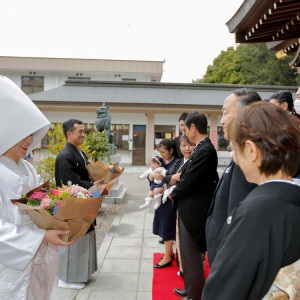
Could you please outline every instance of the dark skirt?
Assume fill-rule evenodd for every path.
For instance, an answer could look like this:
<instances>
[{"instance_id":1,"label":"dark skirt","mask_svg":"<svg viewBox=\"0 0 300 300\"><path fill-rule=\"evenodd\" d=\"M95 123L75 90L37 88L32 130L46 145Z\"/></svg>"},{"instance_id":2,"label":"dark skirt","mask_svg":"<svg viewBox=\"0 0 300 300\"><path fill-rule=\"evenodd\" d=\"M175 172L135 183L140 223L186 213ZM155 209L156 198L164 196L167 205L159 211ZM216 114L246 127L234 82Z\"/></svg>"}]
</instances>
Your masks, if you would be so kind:
<instances>
[{"instance_id":1,"label":"dark skirt","mask_svg":"<svg viewBox=\"0 0 300 300\"><path fill-rule=\"evenodd\" d=\"M171 240L175 240L176 238L176 213L175 209L174 212L172 206L172 201L169 199L167 199L166 203L162 204L161 205L155 212L153 224L153 234L158 235L165 241Z\"/></svg>"}]
</instances>

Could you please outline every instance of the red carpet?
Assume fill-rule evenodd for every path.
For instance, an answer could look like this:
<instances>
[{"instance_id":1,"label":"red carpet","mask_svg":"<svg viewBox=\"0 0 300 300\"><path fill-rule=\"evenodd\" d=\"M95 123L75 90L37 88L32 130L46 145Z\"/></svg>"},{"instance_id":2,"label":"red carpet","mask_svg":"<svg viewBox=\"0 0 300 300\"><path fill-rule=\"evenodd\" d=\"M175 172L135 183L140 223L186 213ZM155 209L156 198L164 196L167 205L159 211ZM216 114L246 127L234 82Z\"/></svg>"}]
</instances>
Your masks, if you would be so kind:
<instances>
[{"instance_id":1,"label":"red carpet","mask_svg":"<svg viewBox=\"0 0 300 300\"><path fill-rule=\"evenodd\" d=\"M177 273L179 270L176 264L176 260L173 260L172 267L168 267L160 269L154 268L153 276L152 299L155 300L171 300L182 299L174 293L172 289L177 288L184 289L184 283L183 278L177 275ZM154 253L153 261L153 265L156 264L163 255L162 253ZM204 273L206 279L210 270L207 258L207 255L206 257Z\"/></svg>"},{"instance_id":2,"label":"red carpet","mask_svg":"<svg viewBox=\"0 0 300 300\"><path fill-rule=\"evenodd\" d=\"M210 271L210 269L207 255L206 253L205 262L205 266L204 271L205 281L208 276Z\"/></svg>"},{"instance_id":3,"label":"red carpet","mask_svg":"<svg viewBox=\"0 0 300 300\"><path fill-rule=\"evenodd\" d=\"M155 300L172 300L181 299L181 297L177 296L173 291L174 288L178 288L183 289L184 287L184 282L182 278L176 274L179 270L176 264L176 260L173 260L171 267L162 268L162 269L153 268L154 271L153 276L152 299ZM160 253L154 253L153 265L157 263L162 256L164 255Z\"/></svg>"}]
</instances>

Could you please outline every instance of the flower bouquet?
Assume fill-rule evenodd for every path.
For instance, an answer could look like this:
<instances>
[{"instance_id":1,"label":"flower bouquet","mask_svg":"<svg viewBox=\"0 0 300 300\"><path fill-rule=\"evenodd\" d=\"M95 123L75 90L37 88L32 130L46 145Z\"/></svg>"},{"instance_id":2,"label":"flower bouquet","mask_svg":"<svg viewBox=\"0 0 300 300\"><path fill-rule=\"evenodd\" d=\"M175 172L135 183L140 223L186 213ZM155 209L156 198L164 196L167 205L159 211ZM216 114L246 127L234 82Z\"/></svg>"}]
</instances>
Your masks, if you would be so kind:
<instances>
[{"instance_id":1,"label":"flower bouquet","mask_svg":"<svg viewBox=\"0 0 300 300\"><path fill-rule=\"evenodd\" d=\"M102 190L101 196L93 198L88 190L75 185L68 187L54 189L50 189L49 180L47 182L23 195L21 199L11 201L18 206L19 209L26 211L36 225L40 228L47 230L70 230L69 234L61 237L62 240L68 241L79 238L85 235L91 225L97 216L99 209L104 198L107 196L108 192L106 189Z\"/></svg>"},{"instance_id":2,"label":"flower bouquet","mask_svg":"<svg viewBox=\"0 0 300 300\"><path fill-rule=\"evenodd\" d=\"M108 192L117 180L118 177L123 173L124 169L124 168L120 169L115 163L112 167L112 165L102 163L102 162L98 161L94 163L94 162L89 161L89 162L86 167L90 177L93 182L94 182L102 178L104 178L104 185L103 185Z\"/></svg>"}]
</instances>

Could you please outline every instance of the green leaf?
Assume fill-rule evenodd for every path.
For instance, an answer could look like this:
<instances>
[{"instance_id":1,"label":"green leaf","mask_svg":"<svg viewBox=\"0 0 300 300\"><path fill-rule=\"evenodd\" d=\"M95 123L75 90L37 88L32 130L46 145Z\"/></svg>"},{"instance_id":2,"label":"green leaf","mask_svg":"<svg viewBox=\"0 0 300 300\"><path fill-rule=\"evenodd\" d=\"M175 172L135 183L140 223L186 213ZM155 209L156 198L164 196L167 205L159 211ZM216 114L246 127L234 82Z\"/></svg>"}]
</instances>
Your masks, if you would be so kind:
<instances>
[{"instance_id":1,"label":"green leaf","mask_svg":"<svg viewBox=\"0 0 300 300\"><path fill-rule=\"evenodd\" d=\"M289 57L281 60L277 59L275 55L276 51L267 49L266 44L241 44L234 49L234 47L229 47L226 51L222 51L214 60L212 65L207 66L206 74L201 79L193 80L193 83L201 82L206 83L233 84L269 85L297 86L299 82L300 76L296 74L296 70L294 70L289 67L289 62L293 58Z\"/></svg>"}]
</instances>

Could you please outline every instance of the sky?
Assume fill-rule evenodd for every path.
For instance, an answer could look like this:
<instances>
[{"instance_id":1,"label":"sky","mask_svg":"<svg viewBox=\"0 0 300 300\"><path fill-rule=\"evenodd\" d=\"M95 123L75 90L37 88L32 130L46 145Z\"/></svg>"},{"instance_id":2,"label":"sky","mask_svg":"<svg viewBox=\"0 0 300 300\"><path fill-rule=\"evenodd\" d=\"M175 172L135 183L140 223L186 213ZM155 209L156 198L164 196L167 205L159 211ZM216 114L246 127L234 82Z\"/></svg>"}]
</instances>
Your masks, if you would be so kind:
<instances>
[{"instance_id":1,"label":"sky","mask_svg":"<svg viewBox=\"0 0 300 300\"><path fill-rule=\"evenodd\" d=\"M165 61L162 82L169 82L190 83L193 79L200 78L205 74L207 66L213 63L213 59L229 46L236 46L234 39L234 34L229 33L226 23L234 14L244 0L154 0L150 1L140 0L80 0L10 0L0 2L0 56L50 57L69 58L79 58Z\"/></svg>"}]
</instances>

